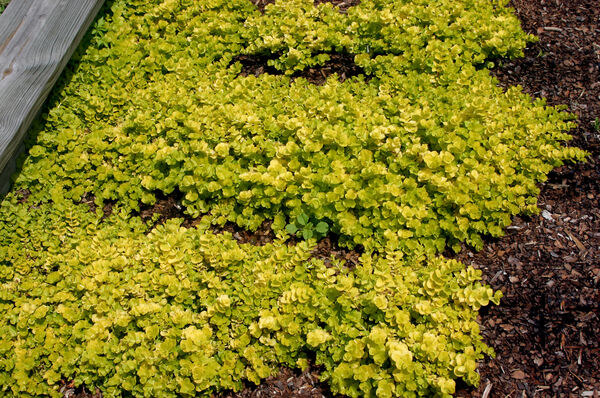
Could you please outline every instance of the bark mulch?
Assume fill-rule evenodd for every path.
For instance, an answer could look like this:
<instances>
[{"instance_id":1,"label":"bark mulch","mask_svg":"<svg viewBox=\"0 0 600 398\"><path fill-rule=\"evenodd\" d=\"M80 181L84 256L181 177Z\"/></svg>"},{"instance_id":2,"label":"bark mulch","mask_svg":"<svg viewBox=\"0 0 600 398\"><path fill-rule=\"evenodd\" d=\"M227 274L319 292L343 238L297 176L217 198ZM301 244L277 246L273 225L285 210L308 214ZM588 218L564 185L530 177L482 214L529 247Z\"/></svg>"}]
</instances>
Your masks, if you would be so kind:
<instances>
[{"instance_id":1,"label":"bark mulch","mask_svg":"<svg viewBox=\"0 0 600 398\"><path fill-rule=\"evenodd\" d=\"M480 367L482 383L477 390L462 389L457 395L463 397L481 397L487 389L490 396L507 397L600 397L600 126L600 9L596 0L512 0L513 4L525 30L538 36L541 40L527 49L525 58L505 63L494 71L503 86L520 84L530 95L547 98L550 105L566 104L578 118L579 127L572 132L574 139L570 144L586 149L591 155L587 163L563 166L550 174L547 182L543 184L539 201L540 215L528 218L516 218L503 239L490 241L479 254L465 250L456 257L483 270L484 281L505 294L500 306L491 307L481 315L482 332L487 343L494 347L497 354L495 359L484 361Z\"/></svg>"}]
</instances>

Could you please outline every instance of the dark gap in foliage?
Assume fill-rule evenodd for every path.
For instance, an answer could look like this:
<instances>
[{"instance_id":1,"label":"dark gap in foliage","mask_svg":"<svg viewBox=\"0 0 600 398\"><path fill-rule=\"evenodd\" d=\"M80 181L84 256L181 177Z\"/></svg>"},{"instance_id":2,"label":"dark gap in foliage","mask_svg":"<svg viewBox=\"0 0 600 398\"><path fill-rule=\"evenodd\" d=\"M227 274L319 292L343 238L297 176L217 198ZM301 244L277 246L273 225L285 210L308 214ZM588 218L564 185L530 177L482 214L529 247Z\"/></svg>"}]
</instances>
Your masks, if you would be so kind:
<instances>
[{"instance_id":1,"label":"dark gap in foliage","mask_svg":"<svg viewBox=\"0 0 600 398\"><path fill-rule=\"evenodd\" d=\"M330 3L339 9L340 13L346 13L349 8L356 5L360 4L361 0L314 0L315 6L325 3ZM261 13L265 13L265 7L269 4L275 3L275 0L250 0L258 9Z\"/></svg>"},{"instance_id":2,"label":"dark gap in foliage","mask_svg":"<svg viewBox=\"0 0 600 398\"><path fill-rule=\"evenodd\" d=\"M361 0L314 0L314 4L317 5L325 3L330 3L336 7L338 8L341 13L346 13L349 8L357 5L360 4Z\"/></svg>"},{"instance_id":3,"label":"dark gap in foliage","mask_svg":"<svg viewBox=\"0 0 600 398\"><path fill-rule=\"evenodd\" d=\"M149 224L148 233L158 226L164 224L167 220L175 218L183 219L182 226L186 228L193 228L197 226L204 215L194 218L185 213L185 207L180 204L184 195L179 190L167 195L161 192L155 192L156 201L153 205L141 204L139 212L134 212L133 216L138 216L145 222ZM311 253L311 257L323 261L326 266L332 266L332 257L345 262L346 268L353 269L359 264L360 255L365 252L361 244L352 250L339 246L339 236L331 232L318 242L316 246ZM238 244L250 244L256 246L262 246L274 242L277 237L271 227L273 221L265 220L256 231L246 230L229 221L221 226L212 226L211 231L216 234L230 233ZM96 212L97 206L95 202L95 196L91 194L85 194L80 202L89 205L90 212ZM108 201L104 204L102 220L110 216L116 201ZM303 240L292 235L287 241L288 245L293 246ZM28 191L21 194L28 197Z\"/></svg>"},{"instance_id":4,"label":"dark gap in foliage","mask_svg":"<svg viewBox=\"0 0 600 398\"><path fill-rule=\"evenodd\" d=\"M332 266L332 256L337 259L345 262L345 266L349 269L352 270L359 265L359 259L362 253L364 253L364 248L360 244L352 250L339 246L339 237L330 232L329 235L320 240L315 248L311 253L312 258L322 260L327 267Z\"/></svg>"},{"instance_id":5,"label":"dark gap in foliage","mask_svg":"<svg viewBox=\"0 0 600 398\"><path fill-rule=\"evenodd\" d=\"M145 222L153 222L148 231L149 232L154 229L156 226L164 224L167 220L174 218L180 218L184 219L184 227L194 222L195 219L184 213L185 209L181 204L181 201L184 195L178 190L174 190L173 192L167 195L161 192L155 192L156 202L151 205L140 203L140 209L137 215Z\"/></svg>"},{"instance_id":6,"label":"dark gap in foliage","mask_svg":"<svg viewBox=\"0 0 600 398\"><path fill-rule=\"evenodd\" d=\"M28 201L30 194L31 196L31 191L28 189L20 189L16 191L16 193L19 197L16 201L20 204L26 203Z\"/></svg>"},{"instance_id":7,"label":"dark gap in foliage","mask_svg":"<svg viewBox=\"0 0 600 398\"><path fill-rule=\"evenodd\" d=\"M276 236L271 227L273 221L265 220L256 231L252 232L241 228L234 223L228 222L222 226L214 226L211 230L216 234L221 234L228 231L239 244L251 244L255 246L263 246L275 242Z\"/></svg>"},{"instance_id":8,"label":"dark gap in foliage","mask_svg":"<svg viewBox=\"0 0 600 398\"><path fill-rule=\"evenodd\" d=\"M324 84L328 77L334 74L337 74L338 80L342 82L350 78L355 77L360 75L364 75L367 82L371 77L365 73L364 69L354 63L354 55L342 53L340 54L330 54L331 59L322 66L313 68L308 68L302 71L296 73L291 77L294 78L303 77L308 81L316 85L320 85Z\"/></svg>"},{"instance_id":9,"label":"dark gap in foliage","mask_svg":"<svg viewBox=\"0 0 600 398\"><path fill-rule=\"evenodd\" d=\"M63 380L60 387L59 392L66 398L102 398L102 392L97 388L95 388L95 392L92 393L87 387L83 385L76 388L73 380L68 382Z\"/></svg>"},{"instance_id":10,"label":"dark gap in foliage","mask_svg":"<svg viewBox=\"0 0 600 398\"><path fill-rule=\"evenodd\" d=\"M322 260L326 266L332 267L332 257L345 262L345 266L349 269L354 269L359 263L359 259L364 250L361 244L352 250L339 246L339 236L330 232L327 236L317 242L316 246L311 253L311 258ZM236 241L240 244L251 244L257 246L262 246L274 242L277 237L271 227L273 221L269 220L265 220L257 230L252 232L241 228L234 223L228 222L223 226L216 226L212 228L212 232L217 233L229 232ZM303 240L295 236L290 236L287 241L287 245L294 246Z\"/></svg>"},{"instance_id":11,"label":"dark gap in foliage","mask_svg":"<svg viewBox=\"0 0 600 398\"><path fill-rule=\"evenodd\" d=\"M298 71L291 75L292 80L299 78L304 78L311 83L316 85L320 85L324 84L328 77L336 73L340 82L350 79L348 78L364 75L366 81L370 80L370 76L366 75L364 69L354 63L354 55L345 53L329 53L331 59L321 66ZM238 62L242 63L242 69L239 75L245 77L252 75L257 77L264 73L275 75L284 75L284 73L267 64L271 57L258 55L238 55L232 60L232 64Z\"/></svg>"},{"instance_id":12,"label":"dark gap in foliage","mask_svg":"<svg viewBox=\"0 0 600 398\"><path fill-rule=\"evenodd\" d=\"M440 254L443 257L450 260L457 260L462 254L466 253L471 258L473 254L478 252L478 249L464 242L457 242L461 249L457 252L452 248L454 241L448 242L447 240L445 248ZM483 234L480 236L485 246L499 241L499 237L494 237L488 234Z\"/></svg>"},{"instance_id":13,"label":"dark gap in foliage","mask_svg":"<svg viewBox=\"0 0 600 398\"><path fill-rule=\"evenodd\" d=\"M264 13L265 9L266 6L275 2L275 0L250 0L258 9L261 13Z\"/></svg>"},{"instance_id":14,"label":"dark gap in foliage","mask_svg":"<svg viewBox=\"0 0 600 398\"><path fill-rule=\"evenodd\" d=\"M309 361L309 365L307 369L303 371L282 367L277 374L269 377L262 382L259 386L246 382L243 389L239 392L226 391L213 396L216 398L238 398L271 397L320 398L333 396L327 383L319 381L319 375L322 371L321 367L313 365L313 361Z\"/></svg>"},{"instance_id":15,"label":"dark gap in foliage","mask_svg":"<svg viewBox=\"0 0 600 398\"><path fill-rule=\"evenodd\" d=\"M253 75L257 77L262 74L266 73L274 75L281 75L284 73L267 64L270 58L265 56L255 55L239 55L232 58L231 64L238 62L240 62L242 66L239 76L247 77L248 76Z\"/></svg>"},{"instance_id":16,"label":"dark gap in foliage","mask_svg":"<svg viewBox=\"0 0 600 398\"><path fill-rule=\"evenodd\" d=\"M98 207L94 200L96 199L94 195L90 193L85 193L81 199L80 203L85 204L89 206L91 212L95 213ZM101 219L103 220L108 217L112 214L114 205L118 202L115 200L106 200L103 205L102 209L103 215Z\"/></svg>"}]
</instances>

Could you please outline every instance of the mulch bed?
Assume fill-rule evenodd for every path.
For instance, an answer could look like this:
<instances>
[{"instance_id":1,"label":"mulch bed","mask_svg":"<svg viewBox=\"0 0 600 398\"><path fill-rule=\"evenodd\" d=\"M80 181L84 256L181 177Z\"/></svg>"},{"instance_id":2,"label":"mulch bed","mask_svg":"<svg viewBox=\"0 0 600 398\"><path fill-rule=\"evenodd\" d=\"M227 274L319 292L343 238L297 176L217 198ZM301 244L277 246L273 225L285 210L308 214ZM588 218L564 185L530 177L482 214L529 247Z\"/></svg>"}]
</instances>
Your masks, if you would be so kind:
<instances>
[{"instance_id":1,"label":"mulch bed","mask_svg":"<svg viewBox=\"0 0 600 398\"><path fill-rule=\"evenodd\" d=\"M566 104L578 118L579 127L571 132L575 138L568 144L586 149L591 155L587 163L563 166L550 174L547 182L541 185L539 204L542 214L532 217L515 217L504 238L489 239L481 252L475 252L466 247L455 258L482 270L484 282L505 293L501 305L483 308L479 316L484 339L497 353L496 357L487 359L480 364L481 383L477 390L460 384L456 397L600 397L600 66L600 9L597 0L512 0L511 5L515 8L525 30L538 36L540 41L529 46L523 59L501 62L492 72L504 87L518 84L533 96L547 98L550 105ZM223 393L218 398L333 397L327 386L318 381L318 368L312 367L303 372L284 369L258 386L250 386L238 393ZM313 254L324 259L334 255L356 265L359 253L341 250L332 238L325 238ZM273 238L267 225L253 235L228 225L215 232L229 231L240 242L264 244ZM142 217L148 217L155 212L170 214L164 217L182 216L175 201L164 197L155 208L142 209ZM263 73L259 59L249 59L244 67L244 74ZM72 388L66 388L69 398L98 397L98 394L76 394ZM340 70L353 67L347 60L337 59L332 63ZM342 12L357 1L334 1ZM261 9L272 0L253 0ZM324 76L328 71L317 70L309 73Z\"/></svg>"}]
</instances>

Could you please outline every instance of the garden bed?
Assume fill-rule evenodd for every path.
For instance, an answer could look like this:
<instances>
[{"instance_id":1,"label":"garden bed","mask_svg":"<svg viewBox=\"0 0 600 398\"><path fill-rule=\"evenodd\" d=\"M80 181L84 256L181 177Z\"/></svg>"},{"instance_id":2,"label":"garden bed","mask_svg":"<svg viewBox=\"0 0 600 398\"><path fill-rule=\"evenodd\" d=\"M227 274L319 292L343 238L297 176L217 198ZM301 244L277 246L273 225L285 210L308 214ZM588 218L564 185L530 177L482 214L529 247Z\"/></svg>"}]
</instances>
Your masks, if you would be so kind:
<instances>
[{"instance_id":1,"label":"garden bed","mask_svg":"<svg viewBox=\"0 0 600 398\"><path fill-rule=\"evenodd\" d=\"M65 134L55 139L51 130L39 125L37 131L41 131L40 144L29 143L32 158L26 161L26 171L16 183L19 188L10 204L21 214L26 205L32 213L58 220L60 227L68 231L61 238L70 256L80 260L64 260L72 267L76 279L81 271L81 286L87 286L89 291L81 293L81 288L70 284L71 275L65 275L73 294L83 294L81 301L86 311L91 311L93 326L84 335L91 352L83 354L88 364L75 374L76 382L62 379L61 393L66 397L101 397L101 391L90 393L83 386L76 388L75 384L99 382L93 370L96 365L101 373L114 375L115 369L124 382L123 388L142 394L143 381L139 386L134 385L138 376L146 381L150 374L151 361L147 366L142 351L148 349L145 345L135 351L135 360L144 365L131 379L128 368L131 361L125 361L126 350L122 358L119 350L123 349L110 340L110 332L132 343L133 339L149 339L150 347L157 345L154 352L164 356L164 365L170 367L165 374L175 372L177 383L173 380L163 382L189 395L196 387L188 377L190 372L183 364L188 357L203 361L198 365L196 362L192 378L198 383L208 383L203 374L196 371L198 366L209 366L212 373L218 365L228 370L223 374L229 377L229 373L245 374L255 382L268 372L261 360L265 358L270 366L274 353L260 344L271 344L277 352L277 361L294 362L298 353L288 352L286 346L304 347L300 349L297 366L311 365L302 373L284 368L277 376L267 378L257 388L248 386L239 392L220 393L219 397L317 397L332 396L328 386L317 381L321 372L333 377L336 388L348 389L353 395L361 391L375 391L376 388L378 396L390 396L390 394L418 390L420 394L433 391L444 394L454 390L454 382L448 379L463 377L471 383L476 382L478 375L468 369L474 362L468 362L461 366L466 356L450 352L453 375L442 364L446 362L427 350L427 344L434 344L445 349L446 339L452 339L460 348L467 337L467 346L473 345L478 356L486 348L478 343L478 330L469 322L472 312L466 312L467 302L476 311L483 304L479 319L485 343L495 349L497 358L480 361L481 384L476 390L459 383L456 396L557 396L558 395L594 396L598 381L596 378L598 361L598 282L600 278L600 269L598 269L600 235L599 233L598 195L598 120L600 87L596 85L598 78L598 48L595 48L594 39L600 32L596 28L598 16L585 15L586 7L593 7L584 1L580 4L569 3L569 8L564 8L559 1L551 5L514 2L527 32L538 33L542 40L527 49L524 60L503 61L492 71L505 86L522 83L529 94L550 98L550 105L568 104L571 112L579 116L579 128L574 133L575 139L570 145L585 149L590 153L587 163L562 167L550 173L549 180L543 183L539 206L543 210L539 216L515 216L502 239L484 237L483 250L477 251L463 243L459 255L453 254L447 249L444 254L483 271L483 281L495 290L501 290L505 297L499 306L484 307L488 302L497 300L491 291L477 284L468 284L477 280L477 274L461 269L460 263L433 258L432 255L448 244L457 247L458 243L466 241L479 246L479 233L502 234L498 226L507 226L499 213L489 212L482 206L479 210L476 205L455 211L449 219L447 210L440 210L439 214L419 215L425 221L427 217L439 217L437 221L430 220L428 225L444 237L441 244L439 239L430 238L431 233L419 227L420 221L408 220L404 226L408 231L397 231L401 239L394 238L394 232L380 230L356 230L335 212L324 213L318 208L304 207L303 213L289 205L283 219L277 214L274 223L269 219L263 220L264 208L256 207L256 213L245 212L242 214L249 219L240 218L237 208L211 207L207 215L205 202L196 202L196 191L191 184L195 181L186 179L175 181L175 188L170 184L171 174L168 173L171 166L179 166L176 149L179 143L171 141L157 153L164 162L154 166L153 178L143 178L144 191L133 185L118 185L125 179L116 171L110 171L112 192L93 181L87 181L85 187L72 186L71 190L60 191L77 180L77 174L62 173L60 178L47 174L59 184L48 194L34 185L47 183L36 174L27 162L45 162L44 151L49 154L49 159L74 170L82 170L92 178L106 178L106 166L122 164L115 156L103 164L97 163L99 170L85 169L85 164L79 168L66 149L72 133L68 129ZM331 87L343 87L341 84L352 84L355 90L363 90L359 82L370 85L371 78L377 79L374 84L391 84L388 88L399 91L406 89L411 96L410 86L397 88L393 79L388 80L387 71L375 62L368 62L370 46L381 45L367 38L366 53L361 62L347 51L333 51L324 47L328 60L322 63L321 55L296 59L292 53L283 54L276 48L267 47L273 54L263 56L264 49L260 36L253 44L257 53L234 56L227 67L231 68L238 62L242 65L238 75L239 82L273 81L273 87L279 84L281 78L288 79L292 89L299 80L301 86L305 81L327 90ZM238 355L239 341L245 337L243 323L249 321L240 316L239 311L230 307L230 295L238 303L253 311L252 297L243 296L256 286L250 281L259 275L256 283L273 283L271 291L255 290L257 297L262 297L262 307L267 301L272 304L281 287L284 291L289 282L285 263L280 258L296 253L293 264L298 264L298 257L306 261L307 269L303 271L296 266L296 279L289 290L281 293L278 306L260 311L260 317L256 319L256 325L251 326L252 336L258 338L263 328L266 340L252 341L252 354L245 353L239 359L241 367L247 366L247 371L225 359ZM110 325L110 320L102 319L107 307L116 305L109 298L107 303L97 302L107 298L101 287L102 283L113 283L118 274L102 271L103 266L120 269L126 264L136 270L140 285L123 284L124 292L119 293L123 302L115 307L119 315L118 325L111 327L107 340L101 325ZM16 247L24 247L35 262L37 253L24 245L47 245L50 255L41 254L40 260L47 258L34 272L40 272L40 279L48 289L55 289L62 282L55 276L66 271L59 262L53 267L53 261L63 261L60 253L56 256L56 233L53 232L36 244L36 237L30 242L15 240ZM220 286L227 293L212 297L214 291L203 289L199 291L172 293L172 276L168 270L161 278L168 278L167 293L157 289L155 276L149 279L146 273L151 272L154 266L165 272L163 265L174 263L176 267L185 266L177 271L178 276L189 274L189 280L202 286ZM186 328L181 338L181 326L171 327L169 316L161 312L165 302L177 311L180 298L203 317L215 317L210 320L212 326L205 326L202 329ZM435 124L424 122L425 129L419 129L431 151L419 161L424 170L436 170L437 155L445 164L451 164L453 156L438 147L446 143L436 141L435 136L427 136L427 128L432 128ZM302 297L308 291L313 291L315 304L331 301L331 291L343 291L349 289L347 276L357 278L357 287L349 290L361 297L349 300L341 296L339 302L346 309L339 309L338 303L322 307L321 312L307 302L293 297ZM107 148L112 143L118 144L125 136L118 132L122 127L124 132L135 133L141 125L119 126L106 132L109 134L118 133L107 140L109 145L94 137L97 133L86 129L79 133L94 152L98 148ZM171 344L173 339L157 339L159 329L155 327L156 319L145 318L146 311L158 311L156 316L165 317L168 334L182 339L174 354L184 358L181 363L173 362L168 349L164 352L163 345ZM191 347L192 335L200 339L208 339L212 333L218 333L218 339L209 344L220 347L216 360L187 354L196 350ZM443 324L428 320L428 295L440 305L446 305L445 313L436 313L431 319L450 316L453 319L465 322L450 326L457 329L450 334ZM532 132L539 132L535 124L545 117L552 118L558 127L549 124L546 125L552 132L552 139L564 139L559 130L564 130L569 124L561 124L564 116L539 108ZM413 67L418 73L431 73L437 67L394 56L393 67L406 68L407 76L414 78ZM196 265L180 264L183 255L187 260L192 246L200 242L198 248L209 265L208 271L196 272ZM275 331L279 330L278 321L287 326L296 316L299 323L314 322L314 317L327 313L327 317L319 318L318 328L315 323L308 323L308 328L301 330L308 344L302 340L302 336L293 336L298 330L289 325L289 336ZM43 319L47 306L40 306L32 316L45 322L65 322L83 315L67 311L62 303L59 306L62 317ZM377 258L376 275L387 275L390 269L393 275L389 275L391 290L381 290L380 281L371 278L369 254ZM117 250L122 256L104 260L97 254L109 249L105 242L96 241L101 235L116 240ZM134 297L147 288L150 299L165 297L160 305L152 302L148 310L137 309L141 305ZM408 335L401 331L395 331L390 319L405 319L416 324L410 326L421 331ZM378 212L361 215L361 225L370 226L369 217L375 217L385 228L396 228L394 221L388 220ZM455 215L460 222L459 214L471 219L472 227L467 234L462 226L456 227L450 221ZM386 333L398 333L397 337L391 337L385 349L390 362L385 362L378 345L382 335L385 340ZM581 156L576 150L554 149L555 157L573 159ZM351 1L333 1L337 12L344 14L357 3ZM31 349L42 359L42 364L59 370L61 366L43 359L47 353L35 346ZM101 350L122 362L116 368L111 367L110 362L96 356ZM407 296L416 298L405 301L393 292L402 292L408 286L422 283L422 289L411 288ZM542 180L539 170L546 170L546 166L539 165L523 173L531 178ZM154 79L177 68L172 63L151 72ZM302 239L330 233L315 246L308 246ZM165 390L161 385L144 387L143 394L157 391L170 395L174 390ZM293 234L299 230L297 237L285 237L285 244L281 245L282 221L289 223L284 229ZM518 212L513 205L502 209L514 214L530 209L522 198ZM284 165L288 162L286 148L279 147L275 152ZM421 186L419 196L437 195L430 185ZM92 236L97 253L89 252L85 242L88 233ZM24 311L34 311L35 304L30 304L19 297L13 300L24 306ZM338 366L341 354L336 344L346 344L345 362ZM230 325L229 337L232 333L242 333L237 339L228 343L226 329L221 326ZM372 297L368 283L375 283L383 296ZM90 109L81 109L82 114L93 114L98 103L82 102L84 106L94 104ZM58 207L60 204L68 218L56 215L56 210L52 209L52 201ZM111 47L110 38L104 44L100 36L95 39L100 49ZM120 159L128 159L132 151L118 147ZM258 1L261 12L273 16L270 9L263 6L270 1ZM348 325L340 325L334 319L345 320L342 323L351 320L345 317L351 313L360 316L358 321L355 315ZM505 197L505 203L514 199L513 194L523 194L517 189L505 187L513 193ZM137 324L128 324L127 310L139 318ZM352 330L348 325L358 325L359 328L367 328L368 336ZM225 272L216 283L210 267ZM48 370L43 379L57 380L58 373ZM220 144L214 149L218 155L230 162ZM35 220L20 221L24 229L37 225ZM268 29L259 17L255 17L256 29ZM348 367L360 364L371 374L362 376L362 371ZM110 381L110 393L113 394L122 387ZM497 167L507 171L505 160L499 157ZM59 153L58 158L42 146L55 147ZM250 256L253 259L246 264L249 268L240 267L240 261ZM442 194L436 197L436 203L448 206ZM402 279L424 278L422 281L403 284ZM259 80L264 78L263 74L282 75L270 80ZM80 155L98 162L98 156L86 153ZM111 93L117 104L124 100L117 93ZM490 221L489 227L477 221L481 216ZM89 340L88 333L97 333L99 341ZM321 10L333 21L335 17L327 8ZM77 325L85 331L87 315ZM139 139L135 144L138 149L149 143ZM129 201L114 192L129 192ZM83 242L70 235L75 231L75 234L83 233ZM101 106L98 108L110 119L111 112ZM414 375L403 379L402 368ZM371 158L363 152L359 155L367 163ZM17 326L22 329L24 320L20 314ZM171 118L167 131L177 127ZM389 378L395 365L400 373L394 373L394 379ZM165 181L157 180L157 173L164 173ZM340 84L328 77L335 72ZM422 92L425 97L430 88L426 83ZM467 354L471 348L465 348L465 355L471 360L473 353ZM254 233L240 227L246 225L256 230ZM456 148L450 149L457 157L462 154ZM54 297L63 297L72 293L60 292ZM512 164L519 174L522 172L519 164ZM345 48L359 49L346 41ZM399 165L389 164L390 170L398 170ZM143 175L146 171L141 166L135 170ZM235 36L228 45L235 49ZM452 72L437 72L436 78ZM166 249L181 246L181 252ZM12 271L6 267L2 271L12 276ZM431 177L444 189L449 187ZM239 272L238 277L227 272L229 266L233 273ZM38 383L39 376L27 375ZM26 283L38 286L34 278ZM526 103L517 104L528 112ZM415 354L411 353L404 342L406 340ZM368 344L369 354L367 355L362 350ZM413 338L423 338L423 346ZM514 125L518 132L523 121ZM32 181L31 191L24 182ZM415 169L406 168L405 173L413 173ZM229 314L229 321L218 313ZM96 30L101 31L104 27L97 23ZM272 166L281 168L281 163L271 163ZM538 12L540 6L547 12L542 14ZM150 147L143 149L144 153L151 153ZM198 184L198 193L206 188ZM235 244L251 244L255 246L235 246ZM223 254L215 247L223 245ZM26 259L19 267L28 267ZM289 304L299 300L297 308ZM365 185L372 186L371 180L365 180ZM56 170L50 161L47 168ZM206 311L199 312L207 301ZM228 382L239 387L235 379ZM558 40L553 39L558 34L564 35ZM412 51L417 47L406 48L403 51ZM71 372L73 364L64 367ZM14 289L14 282L5 285ZM197 301L188 301L191 294ZM86 205L92 213L85 214ZM497 175L492 174L492 180L497 181ZM485 88L486 80L482 78L481 83ZM407 239L416 233L418 238ZM473 72L479 80L480 72ZM226 190L222 197L230 197ZM331 282L332 274L338 282ZM528 157L525 162L536 162ZM224 234L224 239L213 234ZM490 200L488 206L497 206ZM133 257L132 250L140 252ZM380 250L383 253L380 259L377 254ZM204 265L194 261L203 270ZM413 354L419 360L413 363ZM356 380L366 379L359 385ZM418 177L429 178L426 173ZM303 198L314 200L307 194ZM11 253L11 247L7 246L7 253ZM95 286L94 278L101 283ZM544 17L543 22L534 18ZM242 247L246 254L239 254ZM283 339L283 346L276 339ZM324 365L314 366L315 361ZM397 380L397 387L390 380ZM161 12L173 12L165 8ZM306 88L318 92L321 89ZM311 159L299 159L308 163ZM368 197L360 199L368 203ZM372 206L369 203L362 212ZM220 170L219 173L226 175L226 171ZM343 204L335 203L336 209ZM413 149L405 142L408 147L407 152ZM108 52L101 50L100 53L106 55ZM78 94L83 99L87 94ZM435 223L444 226L441 230ZM501 189L497 195L505 194ZM462 285L457 286L453 278ZM353 340L358 334L362 338ZM281 182L273 179L272 184ZM152 242L149 247L144 241ZM310 13L310 6L304 12ZM258 80L246 78L255 76ZM326 184L326 178L319 183ZM80 204L74 207L72 201ZM160 367L160 361L153 363ZM230 242L229 236L237 243ZM186 278L181 282L190 283ZM12 312L10 305L5 308ZM203 324L195 321L200 328ZM352 164L352 156L347 161ZM5 294L13 294L8 289ZM431 333L441 333L439 337ZM357 372L352 380L352 372ZM549 155L548 161L554 161ZM158 246L162 254L156 251ZM104 294L95 298L95 294ZM425 334L429 343L425 343ZM429 372L425 378L423 372Z\"/></svg>"}]
</instances>

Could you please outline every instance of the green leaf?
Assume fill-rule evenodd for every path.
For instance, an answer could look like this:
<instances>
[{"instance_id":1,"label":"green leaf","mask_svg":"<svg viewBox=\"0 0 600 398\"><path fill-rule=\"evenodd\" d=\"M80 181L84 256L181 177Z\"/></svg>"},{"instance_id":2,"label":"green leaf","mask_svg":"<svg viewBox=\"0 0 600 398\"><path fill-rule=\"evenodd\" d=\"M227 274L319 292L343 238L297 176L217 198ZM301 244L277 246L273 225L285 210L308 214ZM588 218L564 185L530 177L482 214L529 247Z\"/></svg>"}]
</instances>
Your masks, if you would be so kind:
<instances>
[{"instance_id":1,"label":"green leaf","mask_svg":"<svg viewBox=\"0 0 600 398\"><path fill-rule=\"evenodd\" d=\"M307 335L307 336L306 340L309 345L313 347L317 347L331 339L331 335L326 331L321 329L317 329L310 331Z\"/></svg>"},{"instance_id":2,"label":"green leaf","mask_svg":"<svg viewBox=\"0 0 600 398\"><path fill-rule=\"evenodd\" d=\"M297 216L297 221L299 225L304 226L308 223L309 219L308 215L304 214L306 213L301 213L301 214Z\"/></svg>"},{"instance_id":3,"label":"green leaf","mask_svg":"<svg viewBox=\"0 0 600 398\"><path fill-rule=\"evenodd\" d=\"M285 230L289 233L293 235L294 234L298 231L298 227L293 223L291 223L286 225Z\"/></svg>"},{"instance_id":4,"label":"green leaf","mask_svg":"<svg viewBox=\"0 0 600 398\"><path fill-rule=\"evenodd\" d=\"M323 235L326 235L329 230L329 225L325 222L322 221L316 224L315 231Z\"/></svg>"},{"instance_id":5,"label":"green leaf","mask_svg":"<svg viewBox=\"0 0 600 398\"><path fill-rule=\"evenodd\" d=\"M302 232L302 236L305 240L309 240L309 239L313 238L314 234L313 230L311 229L303 229Z\"/></svg>"}]
</instances>

